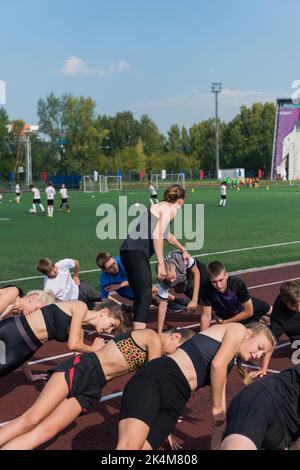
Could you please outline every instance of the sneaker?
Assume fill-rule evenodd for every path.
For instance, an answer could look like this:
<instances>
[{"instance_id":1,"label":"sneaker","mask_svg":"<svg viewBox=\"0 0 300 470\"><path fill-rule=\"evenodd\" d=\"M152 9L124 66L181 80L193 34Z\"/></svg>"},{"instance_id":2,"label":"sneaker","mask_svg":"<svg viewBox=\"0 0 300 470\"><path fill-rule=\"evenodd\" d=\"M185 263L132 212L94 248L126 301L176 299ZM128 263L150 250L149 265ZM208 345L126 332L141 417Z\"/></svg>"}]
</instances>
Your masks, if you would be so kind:
<instances>
[{"instance_id":1,"label":"sneaker","mask_svg":"<svg viewBox=\"0 0 300 470\"><path fill-rule=\"evenodd\" d=\"M176 302L175 301L168 304L168 305L167 309L172 312L178 313L184 310L184 307Z\"/></svg>"},{"instance_id":2,"label":"sneaker","mask_svg":"<svg viewBox=\"0 0 300 470\"><path fill-rule=\"evenodd\" d=\"M186 308L190 302L191 300L189 298L185 297L183 298L176 298L176 304L178 304Z\"/></svg>"}]
</instances>

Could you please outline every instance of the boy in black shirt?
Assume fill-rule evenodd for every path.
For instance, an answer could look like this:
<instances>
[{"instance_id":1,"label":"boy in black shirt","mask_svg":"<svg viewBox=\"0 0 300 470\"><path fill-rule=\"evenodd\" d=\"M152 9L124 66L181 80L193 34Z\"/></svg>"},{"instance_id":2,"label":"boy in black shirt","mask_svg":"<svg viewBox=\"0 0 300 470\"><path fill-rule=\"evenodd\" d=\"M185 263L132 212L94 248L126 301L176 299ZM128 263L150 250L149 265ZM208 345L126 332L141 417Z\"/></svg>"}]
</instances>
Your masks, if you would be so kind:
<instances>
[{"instance_id":1,"label":"boy in black shirt","mask_svg":"<svg viewBox=\"0 0 300 470\"><path fill-rule=\"evenodd\" d=\"M208 264L208 274L209 278L204 283L201 296L201 302L203 306L203 310L201 315L200 322L201 331L209 328L212 315L212 309L215 313L215 317L218 323L240 322L246 325L254 321L259 321L264 315L270 315L272 308L269 304L260 299L250 296L246 284L239 277L230 277L226 271L225 267L219 260Z\"/></svg>"},{"instance_id":2,"label":"boy in black shirt","mask_svg":"<svg viewBox=\"0 0 300 470\"><path fill-rule=\"evenodd\" d=\"M274 304L272 314L270 318L270 328L276 339L279 339L281 335L286 334L292 343L296 340L300 340L300 280L295 281L287 281L282 284L280 288L280 294L276 299ZM262 368L256 372L250 373L251 377L260 377L267 374L268 365L272 355L272 353L267 353L263 361Z\"/></svg>"}]
</instances>

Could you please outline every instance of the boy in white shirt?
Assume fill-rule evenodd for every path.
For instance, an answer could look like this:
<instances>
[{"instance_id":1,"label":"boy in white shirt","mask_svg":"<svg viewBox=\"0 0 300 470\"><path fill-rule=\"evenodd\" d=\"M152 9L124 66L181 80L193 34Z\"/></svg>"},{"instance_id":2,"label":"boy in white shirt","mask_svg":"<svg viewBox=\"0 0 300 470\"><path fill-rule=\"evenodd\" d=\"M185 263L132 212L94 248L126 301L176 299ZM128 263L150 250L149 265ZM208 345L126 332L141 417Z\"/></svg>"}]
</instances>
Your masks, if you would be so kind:
<instances>
[{"instance_id":1,"label":"boy in white shirt","mask_svg":"<svg viewBox=\"0 0 300 470\"><path fill-rule=\"evenodd\" d=\"M153 205L159 202L157 198L157 193L156 189L152 183L150 181L149 183L150 199L151 205Z\"/></svg>"},{"instance_id":2,"label":"boy in white shirt","mask_svg":"<svg viewBox=\"0 0 300 470\"><path fill-rule=\"evenodd\" d=\"M79 274L79 262L75 259L66 259L60 260L54 264L49 258L44 258L39 260L36 269L45 276L44 281L44 290L51 290L57 299L61 301L81 300L81 301L85 302L90 309L94 308L94 303L100 301L101 299L98 292L84 281L80 281ZM73 279L70 270L74 269Z\"/></svg>"},{"instance_id":3,"label":"boy in white shirt","mask_svg":"<svg viewBox=\"0 0 300 470\"><path fill-rule=\"evenodd\" d=\"M45 210L43 205L41 202L41 198L39 189L37 188L32 184L30 186L31 191L33 194L32 210L31 208L30 211L32 214L36 214L36 204L38 204L44 216L45 212Z\"/></svg>"},{"instance_id":4,"label":"boy in white shirt","mask_svg":"<svg viewBox=\"0 0 300 470\"><path fill-rule=\"evenodd\" d=\"M64 184L61 185L60 193L61 199L61 203L59 209L59 211L61 211L63 207L64 204L66 204L67 212L70 213L71 211L68 202L68 194L67 189Z\"/></svg>"},{"instance_id":5,"label":"boy in white shirt","mask_svg":"<svg viewBox=\"0 0 300 470\"><path fill-rule=\"evenodd\" d=\"M224 207L226 206L227 196L227 184L226 182L222 182L220 188L221 199L219 205Z\"/></svg>"},{"instance_id":6,"label":"boy in white shirt","mask_svg":"<svg viewBox=\"0 0 300 470\"><path fill-rule=\"evenodd\" d=\"M55 189L53 186L51 180L48 184L48 186L45 191L47 196L48 210L48 217L53 217L54 204L54 200L56 193Z\"/></svg>"},{"instance_id":7,"label":"boy in white shirt","mask_svg":"<svg viewBox=\"0 0 300 470\"><path fill-rule=\"evenodd\" d=\"M21 191L19 183L18 185L17 183L15 187L16 199L16 203L18 204L20 203Z\"/></svg>"}]
</instances>

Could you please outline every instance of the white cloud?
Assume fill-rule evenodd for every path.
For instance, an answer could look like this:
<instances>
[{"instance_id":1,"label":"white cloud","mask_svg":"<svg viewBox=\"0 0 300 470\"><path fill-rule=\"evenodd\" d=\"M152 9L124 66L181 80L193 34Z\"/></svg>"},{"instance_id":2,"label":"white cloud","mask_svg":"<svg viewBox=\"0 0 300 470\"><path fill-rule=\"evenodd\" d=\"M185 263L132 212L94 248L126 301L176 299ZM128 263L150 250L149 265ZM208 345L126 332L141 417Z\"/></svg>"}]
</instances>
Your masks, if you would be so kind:
<instances>
[{"instance_id":1,"label":"white cloud","mask_svg":"<svg viewBox=\"0 0 300 470\"><path fill-rule=\"evenodd\" d=\"M110 65L106 68L98 67L91 67L87 62L80 58L75 56L70 56L66 61L64 66L61 70L61 74L68 76L92 76L100 78L109 76L124 72L130 68L130 64L124 61L119 61Z\"/></svg>"},{"instance_id":2,"label":"white cloud","mask_svg":"<svg viewBox=\"0 0 300 470\"><path fill-rule=\"evenodd\" d=\"M246 98L259 97L264 95L265 93L261 91L251 91L234 89L232 90L228 89L224 89L222 92L222 95L226 97L235 98Z\"/></svg>"}]
</instances>

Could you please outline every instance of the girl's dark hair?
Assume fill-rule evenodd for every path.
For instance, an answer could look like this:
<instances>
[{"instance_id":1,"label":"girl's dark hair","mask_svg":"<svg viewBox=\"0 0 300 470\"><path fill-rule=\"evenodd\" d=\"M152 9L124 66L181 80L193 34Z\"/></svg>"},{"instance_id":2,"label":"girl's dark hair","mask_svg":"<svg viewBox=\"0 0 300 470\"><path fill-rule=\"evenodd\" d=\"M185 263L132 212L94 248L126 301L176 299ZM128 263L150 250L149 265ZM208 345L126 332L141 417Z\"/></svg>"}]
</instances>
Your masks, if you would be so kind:
<instances>
[{"instance_id":1,"label":"girl's dark hair","mask_svg":"<svg viewBox=\"0 0 300 470\"><path fill-rule=\"evenodd\" d=\"M120 321L120 325L116 328L115 333L117 335L122 333L126 330L123 313L121 307L115 303L110 301L104 301L95 306L94 311L99 311L106 308L109 310L109 317L111 317L115 319Z\"/></svg>"},{"instance_id":2,"label":"girl's dark hair","mask_svg":"<svg viewBox=\"0 0 300 470\"><path fill-rule=\"evenodd\" d=\"M181 185L177 184L172 184L174 185L169 186L164 193L164 196L163 200L167 202L174 203L179 199L185 199L186 195L186 191L185 190Z\"/></svg>"}]
</instances>

